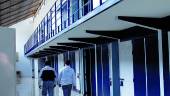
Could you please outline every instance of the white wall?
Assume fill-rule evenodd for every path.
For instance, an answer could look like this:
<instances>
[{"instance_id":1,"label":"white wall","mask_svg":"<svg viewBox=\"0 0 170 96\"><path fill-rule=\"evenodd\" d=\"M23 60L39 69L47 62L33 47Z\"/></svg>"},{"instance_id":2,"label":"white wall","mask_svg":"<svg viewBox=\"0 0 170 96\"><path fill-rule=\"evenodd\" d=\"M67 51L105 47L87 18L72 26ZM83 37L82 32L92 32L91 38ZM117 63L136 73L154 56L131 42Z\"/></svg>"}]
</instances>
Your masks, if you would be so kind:
<instances>
[{"instance_id":1,"label":"white wall","mask_svg":"<svg viewBox=\"0 0 170 96\"><path fill-rule=\"evenodd\" d=\"M9 28L4 28L0 27L0 46L1 44L0 49L0 92L1 96L15 96L15 86L16 82L15 75L15 62L16 58L15 47L15 29Z\"/></svg>"},{"instance_id":2,"label":"white wall","mask_svg":"<svg viewBox=\"0 0 170 96\"><path fill-rule=\"evenodd\" d=\"M34 66L35 72L34 70L35 74L34 72L35 76L34 83L34 96L40 96L41 92L40 94L39 84L38 86L39 79L38 70L38 59L34 59Z\"/></svg>"},{"instance_id":3,"label":"white wall","mask_svg":"<svg viewBox=\"0 0 170 96\"><path fill-rule=\"evenodd\" d=\"M59 54L58 57L58 69L60 73L61 71L64 66L64 58L63 54ZM58 95L59 94L62 94L62 90L60 86L59 91Z\"/></svg>"},{"instance_id":4,"label":"white wall","mask_svg":"<svg viewBox=\"0 0 170 96\"><path fill-rule=\"evenodd\" d=\"M32 96L33 89L32 74L32 66L31 62L28 58L24 56L24 45L30 36L32 32L33 28L33 18L29 18L14 25L10 26L12 28L16 28L16 52L18 52L18 60L20 61L16 62L16 69L17 71L21 71L21 77L22 77L19 83L16 87L17 87L17 96Z\"/></svg>"},{"instance_id":5,"label":"white wall","mask_svg":"<svg viewBox=\"0 0 170 96\"><path fill-rule=\"evenodd\" d=\"M31 67L32 69L31 65L30 60L24 56L24 46L28 39L31 35L33 30L33 18L29 18L14 25L10 26L12 28L16 28L16 52L20 53L19 54L19 60L16 64L16 70L20 70L22 72L22 76L25 77L31 77L32 74Z\"/></svg>"},{"instance_id":6,"label":"white wall","mask_svg":"<svg viewBox=\"0 0 170 96\"><path fill-rule=\"evenodd\" d=\"M162 47L162 34L159 29L158 34L158 39L159 53L159 63L160 77L160 91L161 95L159 96L164 96L164 86L163 73L163 59L162 55L163 56L162 49L161 45Z\"/></svg>"},{"instance_id":7,"label":"white wall","mask_svg":"<svg viewBox=\"0 0 170 96\"><path fill-rule=\"evenodd\" d=\"M120 42L119 45L119 56L120 64L119 62L120 66L119 64L120 70L120 78L123 79L124 79L123 86L120 87L121 96L134 96L134 90L133 75L133 61L132 50L132 46L131 41L127 41L123 42Z\"/></svg>"}]
</instances>

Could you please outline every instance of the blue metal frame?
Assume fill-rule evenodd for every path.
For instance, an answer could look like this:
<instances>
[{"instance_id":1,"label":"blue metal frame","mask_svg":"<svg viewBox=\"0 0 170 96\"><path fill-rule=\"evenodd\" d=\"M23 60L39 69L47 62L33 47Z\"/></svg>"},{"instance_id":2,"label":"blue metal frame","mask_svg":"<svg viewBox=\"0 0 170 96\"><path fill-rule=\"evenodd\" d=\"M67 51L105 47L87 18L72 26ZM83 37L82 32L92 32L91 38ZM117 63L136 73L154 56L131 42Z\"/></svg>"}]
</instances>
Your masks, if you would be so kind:
<instances>
[{"instance_id":1,"label":"blue metal frame","mask_svg":"<svg viewBox=\"0 0 170 96\"><path fill-rule=\"evenodd\" d=\"M50 10L50 32L51 30L50 35L50 39L53 35L52 24L52 18L53 20L52 15L52 7Z\"/></svg>"},{"instance_id":2,"label":"blue metal frame","mask_svg":"<svg viewBox=\"0 0 170 96\"><path fill-rule=\"evenodd\" d=\"M55 34L57 34L57 26L56 13L56 1L54 5L55 5L55 11L54 9L55 13L54 12L55 16L55 18L54 16L55 20Z\"/></svg>"},{"instance_id":3,"label":"blue metal frame","mask_svg":"<svg viewBox=\"0 0 170 96\"><path fill-rule=\"evenodd\" d=\"M166 30L162 30L162 45L163 51L162 49L163 53L163 71L164 85L164 96L169 96L170 92L169 89L170 91L170 85L169 87L170 83L170 71L169 67L170 69L169 62L169 48L168 43L169 45L168 36L168 31Z\"/></svg>"},{"instance_id":4,"label":"blue metal frame","mask_svg":"<svg viewBox=\"0 0 170 96\"><path fill-rule=\"evenodd\" d=\"M111 73L113 73L112 78L113 76L113 83L112 81L113 89L113 96L120 96L120 78L119 63L119 48L118 41L114 41L113 43L112 41L112 61L115 61L113 62L112 63L112 68L113 72Z\"/></svg>"},{"instance_id":5,"label":"blue metal frame","mask_svg":"<svg viewBox=\"0 0 170 96\"><path fill-rule=\"evenodd\" d=\"M102 0L100 0L100 5L102 5Z\"/></svg>"},{"instance_id":6,"label":"blue metal frame","mask_svg":"<svg viewBox=\"0 0 170 96\"><path fill-rule=\"evenodd\" d=\"M142 38L138 38L140 39L136 39L132 40L133 56L133 65L134 81L134 96L146 96L146 91L147 93L146 88L146 71L145 67L146 69L145 62L145 52L144 43L144 39Z\"/></svg>"},{"instance_id":7,"label":"blue metal frame","mask_svg":"<svg viewBox=\"0 0 170 96\"><path fill-rule=\"evenodd\" d=\"M68 26L70 26L70 0L68 0L67 3L68 15Z\"/></svg>"},{"instance_id":8,"label":"blue metal frame","mask_svg":"<svg viewBox=\"0 0 170 96\"><path fill-rule=\"evenodd\" d=\"M145 44L146 48L145 46L146 52L145 50L146 55L146 59L147 75L147 92L148 96L158 96L162 95L160 93L160 80L159 65L159 58L158 43L158 35L159 34L155 33L156 34L151 37L147 37L145 40Z\"/></svg>"},{"instance_id":9,"label":"blue metal frame","mask_svg":"<svg viewBox=\"0 0 170 96\"><path fill-rule=\"evenodd\" d=\"M52 18L51 14L52 16L51 12L49 17L48 14L51 10L49 11L43 19L42 21L39 25L39 31L37 31L39 34L40 38L38 38L39 40L38 41L40 42L35 42L39 45L43 43L49 39L54 36L61 31L69 26L73 23L80 19L81 18L83 17L80 17L80 10L85 11L84 9L86 6L87 10L86 12L82 14L84 16L88 14L89 12L93 10L93 0L88 0L87 4L86 5L82 5L82 8L80 7L81 5L79 5L80 1L81 0L75 1L78 2L76 6L79 6L74 8L78 9L73 14L70 15L71 12L70 12L72 7L70 7L70 3L72 3L71 0L66 0L67 4L67 19L66 24L62 24L66 22L64 21L63 23L63 9L62 11L63 6L62 1L64 0L60 0L60 6L59 11L61 16L59 20L61 19L61 25L57 25L58 18L56 17L57 15L57 9L58 5L56 5L58 1L59 0L57 0L52 7L55 7L55 35L54 32L52 30L52 24L48 24L51 23L52 23ZM37 38L37 37L31 36L25 45L25 46L24 50L25 54L29 53L29 52L37 47L39 46L34 47L32 43L31 45L32 40L37 39ZM41 23L44 23L44 32L40 32L42 31L41 27L42 29L42 25ZM74 19L74 14L76 14L76 17L78 14L78 19ZM103 5L102 0L100 0L100 5ZM73 22L69 21L72 19L70 18L73 18ZM36 34L37 33L34 33L32 34ZM108 0L107 0L105 1L110 1ZM44 35L47 34L47 36ZM51 28L50 30L48 29ZM37 36L39 35L35 35ZM52 32L49 32L50 31ZM42 36L43 35L45 36Z\"/></svg>"},{"instance_id":10,"label":"blue metal frame","mask_svg":"<svg viewBox=\"0 0 170 96\"><path fill-rule=\"evenodd\" d=\"M61 31L62 29L62 24L63 26L62 21L62 0L60 0L60 6L61 18Z\"/></svg>"}]
</instances>

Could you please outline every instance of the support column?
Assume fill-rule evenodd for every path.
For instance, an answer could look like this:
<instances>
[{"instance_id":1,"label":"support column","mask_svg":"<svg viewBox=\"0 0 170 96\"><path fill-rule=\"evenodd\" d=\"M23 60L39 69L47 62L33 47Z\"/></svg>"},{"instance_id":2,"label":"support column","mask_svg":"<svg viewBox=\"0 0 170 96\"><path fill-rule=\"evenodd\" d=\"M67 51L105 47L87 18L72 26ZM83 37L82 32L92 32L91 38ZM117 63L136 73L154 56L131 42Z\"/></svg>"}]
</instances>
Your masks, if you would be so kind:
<instances>
[{"instance_id":1,"label":"support column","mask_svg":"<svg viewBox=\"0 0 170 96\"><path fill-rule=\"evenodd\" d=\"M158 35L156 32L154 35L146 38L145 41L145 46L146 52L145 50L146 55L146 59L147 75L147 90L148 96L160 96L160 81L159 66L159 57L158 42Z\"/></svg>"},{"instance_id":2,"label":"support column","mask_svg":"<svg viewBox=\"0 0 170 96\"><path fill-rule=\"evenodd\" d=\"M162 30L162 48L163 62L163 71L164 85L164 96L169 96L170 92L169 89L170 91L170 79L169 64L169 53L168 38L168 31L164 30Z\"/></svg>"},{"instance_id":3,"label":"support column","mask_svg":"<svg viewBox=\"0 0 170 96\"><path fill-rule=\"evenodd\" d=\"M120 96L120 80L119 65L119 54L118 41L114 41L112 44L112 62L113 76L113 83L112 81L113 87L113 96Z\"/></svg>"},{"instance_id":4,"label":"support column","mask_svg":"<svg viewBox=\"0 0 170 96\"><path fill-rule=\"evenodd\" d=\"M144 38L139 38L141 39L136 39L132 40L133 58L133 65L134 81L134 96L146 96L146 75L145 56L144 42Z\"/></svg>"},{"instance_id":5,"label":"support column","mask_svg":"<svg viewBox=\"0 0 170 96\"><path fill-rule=\"evenodd\" d=\"M37 96L40 96L40 91L38 83L39 82L38 79L39 79L38 72L38 59L34 59L34 68L35 72L34 70L35 74L34 72L35 76L34 82L34 86L35 92L34 90L35 94L33 95Z\"/></svg>"}]
</instances>

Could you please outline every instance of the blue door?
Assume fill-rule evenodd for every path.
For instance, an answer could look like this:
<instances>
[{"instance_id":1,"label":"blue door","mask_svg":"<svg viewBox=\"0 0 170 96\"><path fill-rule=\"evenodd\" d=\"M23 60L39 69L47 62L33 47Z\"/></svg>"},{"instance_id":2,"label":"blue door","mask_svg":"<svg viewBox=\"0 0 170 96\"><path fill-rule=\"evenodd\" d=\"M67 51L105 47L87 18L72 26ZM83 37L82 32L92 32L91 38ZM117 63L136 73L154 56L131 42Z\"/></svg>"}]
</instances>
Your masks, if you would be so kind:
<instances>
[{"instance_id":1,"label":"blue door","mask_svg":"<svg viewBox=\"0 0 170 96\"><path fill-rule=\"evenodd\" d=\"M148 96L160 96L160 83L159 68L159 58L158 43L158 34L153 34L155 35L146 38L145 41L146 56L146 60L147 76L147 91Z\"/></svg>"},{"instance_id":2,"label":"blue door","mask_svg":"<svg viewBox=\"0 0 170 96\"><path fill-rule=\"evenodd\" d=\"M108 45L106 44L104 45L102 45L102 59L101 57L102 62L103 76L103 92L104 96L110 96L110 84L109 69L109 57L108 53L109 55L108 50Z\"/></svg>"},{"instance_id":3,"label":"blue door","mask_svg":"<svg viewBox=\"0 0 170 96\"><path fill-rule=\"evenodd\" d=\"M133 57L133 65L134 81L134 96L146 96L146 77L145 66L146 68L145 63L145 58L144 43L144 38L140 38L142 39L138 39L132 40Z\"/></svg>"},{"instance_id":4,"label":"blue door","mask_svg":"<svg viewBox=\"0 0 170 96\"><path fill-rule=\"evenodd\" d=\"M134 39L132 43L133 45L133 59L134 77L134 90L135 96L160 96L160 84L159 67L159 59L158 42L158 37L156 32L154 35L144 38L138 39Z\"/></svg>"},{"instance_id":5,"label":"blue door","mask_svg":"<svg viewBox=\"0 0 170 96\"><path fill-rule=\"evenodd\" d=\"M96 96L96 82L95 67L95 49L93 48L87 48L89 49L84 49L83 52L83 62L84 68L83 66L84 70L84 82L85 80L84 85L84 96Z\"/></svg>"},{"instance_id":6,"label":"blue door","mask_svg":"<svg viewBox=\"0 0 170 96\"><path fill-rule=\"evenodd\" d=\"M170 94L170 90L169 92L170 88L170 85L169 87L170 83L170 73L169 58L169 44L168 37L168 33L165 29L162 33L162 45L163 51L162 49L163 53L163 71L164 85L164 96L169 96Z\"/></svg>"},{"instance_id":7,"label":"blue door","mask_svg":"<svg viewBox=\"0 0 170 96\"><path fill-rule=\"evenodd\" d=\"M98 45L96 50L97 66L97 87L98 91L96 92L98 92L98 96L110 96L110 85L109 70L109 60L108 49L108 45L106 44L102 44L104 45Z\"/></svg>"}]
</instances>

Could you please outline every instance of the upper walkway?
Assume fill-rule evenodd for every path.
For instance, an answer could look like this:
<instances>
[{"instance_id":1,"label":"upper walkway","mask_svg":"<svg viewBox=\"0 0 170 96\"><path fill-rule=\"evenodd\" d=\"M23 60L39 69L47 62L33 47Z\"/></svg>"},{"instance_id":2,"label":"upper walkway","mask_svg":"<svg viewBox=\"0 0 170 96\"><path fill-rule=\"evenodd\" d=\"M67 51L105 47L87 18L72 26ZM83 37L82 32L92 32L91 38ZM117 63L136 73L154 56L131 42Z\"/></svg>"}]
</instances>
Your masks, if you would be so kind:
<instances>
[{"instance_id":1,"label":"upper walkway","mask_svg":"<svg viewBox=\"0 0 170 96\"><path fill-rule=\"evenodd\" d=\"M24 47L25 55L29 56L31 53L35 53L35 50L39 49L42 46L46 43L53 40L54 38L58 38L62 34L70 30L83 23L89 19L93 17L101 12L117 3L122 0L90 0L86 2L84 1L82 5L80 5L80 1L78 0L74 0L74 2L70 2L70 0L65 0L62 2L59 1L61 0L57 0L50 10L47 14L42 21L35 30L27 42ZM80 33L78 34L82 34L84 33ZM67 8L68 5L68 10ZM73 34L76 32L72 33Z\"/></svg>"}]
</instances>

